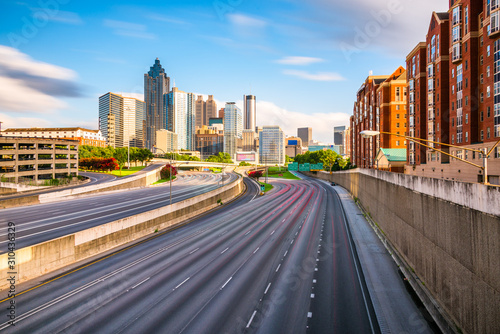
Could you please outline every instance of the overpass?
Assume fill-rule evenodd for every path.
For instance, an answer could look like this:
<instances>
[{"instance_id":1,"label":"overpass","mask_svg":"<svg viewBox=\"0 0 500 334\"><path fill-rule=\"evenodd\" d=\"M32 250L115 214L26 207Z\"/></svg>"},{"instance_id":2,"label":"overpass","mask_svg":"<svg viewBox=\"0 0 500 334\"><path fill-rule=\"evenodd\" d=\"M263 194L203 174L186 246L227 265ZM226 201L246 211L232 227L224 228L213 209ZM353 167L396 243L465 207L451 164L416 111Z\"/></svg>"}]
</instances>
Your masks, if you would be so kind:
<instances>
[{"instance_id":1,"label":"overpass","mask_svg":"<svg viewBox=\"0 0 500 334\"><path fill-rule=\"evenodd\" d=\"M204 167L217 168L225 168L229 167L234 168L238 166L238 164L234 163L219 163L215 162L199 161L190 161L172 160L172 164L176 166L186 167L195 167L200 168ZM156 162L164 162L165 164L170 163L170 159L159 158L155 158L151 161Z\"/></svg>"}]
</instances>

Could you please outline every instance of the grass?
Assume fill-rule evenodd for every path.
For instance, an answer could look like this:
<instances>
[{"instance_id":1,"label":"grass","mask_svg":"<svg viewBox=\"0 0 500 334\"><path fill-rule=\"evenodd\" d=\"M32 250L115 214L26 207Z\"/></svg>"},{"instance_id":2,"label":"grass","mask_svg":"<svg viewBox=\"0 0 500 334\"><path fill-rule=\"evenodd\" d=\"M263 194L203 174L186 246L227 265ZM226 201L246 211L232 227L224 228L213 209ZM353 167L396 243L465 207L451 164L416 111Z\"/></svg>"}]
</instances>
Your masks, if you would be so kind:
<instances>
[{"instance_id":1,"label":"grass","mask_svg":"<svg viewBox=\"0 0 500 334\"><path fill-rule=\"evenodd\" d=\"M129 169L123 168L120 176L120 170L116 170L112 171L109 173L107 174L111 174L115 176L120 177L127 176L135 173L145 168L147 166L138 166L136 167L132 167Z\"/></svg>"},{"instance_id":2,"label":"grass","mask_svg":"<svg viewBox=\"0 0 500 334\"><path fill-rule=\"evenodd\" d=\"M299 178L288 171L286 167L280 167L282 168L274 167L269 167L268 171L269 173L268 177L280 178L287 179L296 180L300 180L300 178ZM263 176L265 177L265 173Z\"/></svg>"},{"instance_id":3,"label":"grass","mask_svg":"<svg viewBox=\"0 0 500 334\"><path fill-rule=\"evenodd\" d=\"M171 181L169 180L171 179L161 179L153 183L153 185L160 184L167 182ZM177 179L176 178L175 174L172 179L173 180Z\"/></svg>"},{"instance_id":4,"label":"grass","mask_svg":"<svg viewBox=\"0 0 500 334\"><path fill-rule=\"evenodd\" d=\"M273 187L271 184L269 184L263 182L259 182L260 184L265 186L264 193L274 188Z\"/></svg>"}]
</instances>

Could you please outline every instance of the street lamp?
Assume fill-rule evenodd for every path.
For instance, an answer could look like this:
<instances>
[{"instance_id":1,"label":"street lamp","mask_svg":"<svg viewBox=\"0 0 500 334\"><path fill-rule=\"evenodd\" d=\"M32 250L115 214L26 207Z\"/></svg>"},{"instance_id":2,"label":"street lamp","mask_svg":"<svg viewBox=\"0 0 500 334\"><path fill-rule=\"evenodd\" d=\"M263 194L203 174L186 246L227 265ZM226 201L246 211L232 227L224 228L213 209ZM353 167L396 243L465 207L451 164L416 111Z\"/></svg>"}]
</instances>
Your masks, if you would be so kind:
<instances>
[{"instance_id":1,"label":"street lamp","mask_svg":"<svg viewBox=\"0 0 500 334\"><path fill-rule=\"evenodd\" d=\"M172 152L170 152L169 169L170 169L169 176L169 183L170 201L170 205L172 205ZM158 150L162 151L165 156L166 154L166 152L165 151L161 149L156 147L157 146L152 146L157 150Z\"/></svg>"},{"instance_id":2,"label":"street lamp","mask_svg":"<svg viewBox=\"0 0 500 334\"><path fill-rule=\"evenodd\" d=\"M480 150L467 148L443 143L419 138L406 136L388 132L377 131L371 130L365 130L360 132L360 135L364 138L369 138L381 134L385 134L392 135L405 138L407 140L431 149L448 156L476 167L482 169L484 172L484 184L487 185L488 183L488 179L487 160L491 153L500 142L500 140L497 141L488 152ZM425 144L420 141L452 147L470 151L480 153L483 158L483 166L478 165L440 150Z\"/></svg>"}]
</instances>

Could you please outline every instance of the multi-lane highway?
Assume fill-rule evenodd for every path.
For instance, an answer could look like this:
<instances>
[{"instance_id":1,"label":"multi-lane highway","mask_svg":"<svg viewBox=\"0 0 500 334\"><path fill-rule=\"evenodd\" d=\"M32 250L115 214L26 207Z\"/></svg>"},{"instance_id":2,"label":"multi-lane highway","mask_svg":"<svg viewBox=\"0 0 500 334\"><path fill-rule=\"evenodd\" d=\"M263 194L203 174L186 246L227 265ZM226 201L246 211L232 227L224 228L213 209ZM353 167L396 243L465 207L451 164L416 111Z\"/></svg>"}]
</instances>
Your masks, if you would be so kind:
<instances>
[{"instance_id":1,"label":"multi-lane highway","mask_svg":"<svg viewBox=\"0 0 500 334\"><path fill-rule=\"evenodd\" d=\"M0 329L10 332L49 333L61 332L146 333L326 333L332 332L367 333L379 332L371 304L351 241L338 196L330 185L316 181L274 181L275 189L261 197L256 197L257 187L246 179L248 189L244 196L216 211L211 212L174 231L160 235L104 258L16 296L17 316L15 328L3 323ZM6 309L10 301L4 299L0 304L0 309Z\"/></svg>"},{"instance_id":2,"label":"multi-lane highway","mask_svg":"<svg viewBox=\"0 0 500 334\"><path fill-rule=\"evenodd\" d=\"M108 194L88 196L81 198L37 205L0 210L0 239L0 254L7 251L7 223L12 222L16 225L17 249L52 239L129 216L161 207L170 204L170 197L169 184L165 184L147 188L123 191L115 191ZM221 176L213 174L200 173L181 175L172 185L172 203L177 202L214 189L220 186ZM229 182L237 177L233 173L225 177L225 182Z\"/></svg>"}]
</instances>

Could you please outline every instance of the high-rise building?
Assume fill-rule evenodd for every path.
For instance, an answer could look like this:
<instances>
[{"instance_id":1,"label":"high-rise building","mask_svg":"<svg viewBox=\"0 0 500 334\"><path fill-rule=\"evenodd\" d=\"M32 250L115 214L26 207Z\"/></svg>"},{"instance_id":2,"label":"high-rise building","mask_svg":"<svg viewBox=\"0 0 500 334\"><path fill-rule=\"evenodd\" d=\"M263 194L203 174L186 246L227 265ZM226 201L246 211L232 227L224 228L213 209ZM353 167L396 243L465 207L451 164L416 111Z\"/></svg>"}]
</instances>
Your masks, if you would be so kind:
<instances>
[{"instance_id":1,"label":"high-rise building","mask_svg":"<svg viewBox=\"0 0 500 334\"><path fill-rule=\"evenodd\" d=\"M255 131L255 128L254 130L250 129L244 129L242 132L242 150L246 152L254 151L256 150L255 143L255 139L257 135Z\"/></svg>"},{"instance_id":2,"label":"high-rise building","mask_svg":"<svg viewBox=\"0 0 500 334\"><path fill-rule=\"evenodd\" d=\"M116 147L122 147L123 143L123 99L121 95L109 92L99 97L99 128L102 134L107 140L109 146Z\"/></svg>"},{"instance_id":3,"label":"high-rise building","mask_svg":"<svg viewBox=\"0 0 500 334\"><path fill-rule=\"evenodd\" d=\"M243 119L243 115L240 108L238 108L234 102L229 102L225 104L224 113L224 152L229 154L233 158L234 158L239 146L238 143L242 141Z\"/></svg>"},{"instance_id":4,"label":"high-rise building","mask_svg":"<svg viewBox=\"0 0 500 334\"><path fill-rule=\"evenodd\" d=\"M334 145L336 145L340 147L340 151L342 152L337 152L342 155L344 154L345 138L345 133L346 127L344 126L336 126L338 127L334 127Z\"/></svg>"},{"instance_id":5,"label":"high-rise building","mask_svg":"<svg viewBox=\"0 0 500 334\"><path fill-rule=\"evenodd\" d=\"M217 106L215 100L213 99L213 95L209 95L207 101L204 101L202 95L198 95L195 102L196 106L195 116L196 122L196 128L200 128L204 125L209 125L209 118L215 118L217 113Z\"/></svg>"},{"instance_id":6,"label":"high-rise building","mask_svg":"<svg viewBox=\"0 0 500 334\"><path fill-rule=\"evenodd\" d=\"M301 138L303 146L308 147L309 145L309 143L312 139L312 128L307 127L305 128L298 128L297 131L297 135L300 139Z\"/></svg>"},{"instance_id":7,"label":"high-rise building","mask_svg":"<svg viewBox=\"0 0 500 334\"><path fill-rule=\"evenodd\" d=\"M243 99L244 109L244 129L247 130L251 130L255 132L256 122L256 97L253 95L244 95Z\"/></svg>"},{"instance_id":8,"label":"high-rise building","mask_svg":"<svg viewBox=\"0 0 500 334\"><path fill-rule=\"evenodd\" d=\"M432 13L425 43L421 43L407 56L408 76L408 84L410 95L408 103L409 133L417 138L443 143L451 146L428 142L429 149L417 144L409 144L408 163L405 168L406 173L414 175L472 182L484 182L483 161L483 155L476 150L492 151L488 161L488 182L500 185L500 149L494 146L500 138L500 66L497 66L500 58L500 9L497 1L481 0L451 0L448 12Z\"/></svg>"},{"instance_id":9,"label":"high-rise building","mask_svg":"<svg viewBox=\"0 0 500 334\"><path fill-rule=\"evenodd\" d=\"M117 148L130 146L131 147L143 147L144 138L145 112L145 102L135 98L125 97L119 94L109 92L99 97L99 128L110 146Z\"/></svg>"},{"instance_id":10,"label":"high-rise building","mask_svg":"<svg viewBox=\"0 0 500 334\"><path fill-rule=\"evenodd\" d=\"M164 98L165 112L167 121L166 126L167 130L174 132L178 135L178 149L190 150L194 150L195 120L195 103L196 103L194 94L181 91L176 87L173 87L171 92L165 95Z\"/></svg>"},{"instance_id":11,"label":"high-rise building","mask_svg":"<svg viewBox=\"0 0 500 334\"><path fill-rule=\"evenodd\" d=\"M259 161L264 164L277 165L285 165L285 136L283 130L278 126L263 126L262 130L259 134Z\"/></svg>"},{"instance_id":12,"label":"high-rise building","mask_svg":"<svg viewBox=\"0 0 500 334\"><path fill-rule=\"evenodd\" d=\"M154 65L150 67L150 71L144 75L144 100L146 104L146 133L145 144L146 148L151 149L155 144L156 130L165 129L167 122L165 112L164 99L164 95L170 92L170 79L162 67L158 58L156 58Z\"/></svg>"},{"instance_id":13,"label":"high-rise building","mask_svg":"<svg viewBox=\"0 0 500 334\"><path fill-rule=\"evenodd\" d=\"M391 135L380 135L370 138L362 138L360 132L366 130L374 130L384 132L391 132L400 134L404 136L406 131L406 76L404 67L400 67L390 75L376 76L370 74L357 92L357 99L354 105L353 115L350 121L351 135L349 144L351 151L351 162L359 167L368 168L375 168L377 152L381 148L405 148L406 141L402 138Z\"/></svg>"}]
</instances>

